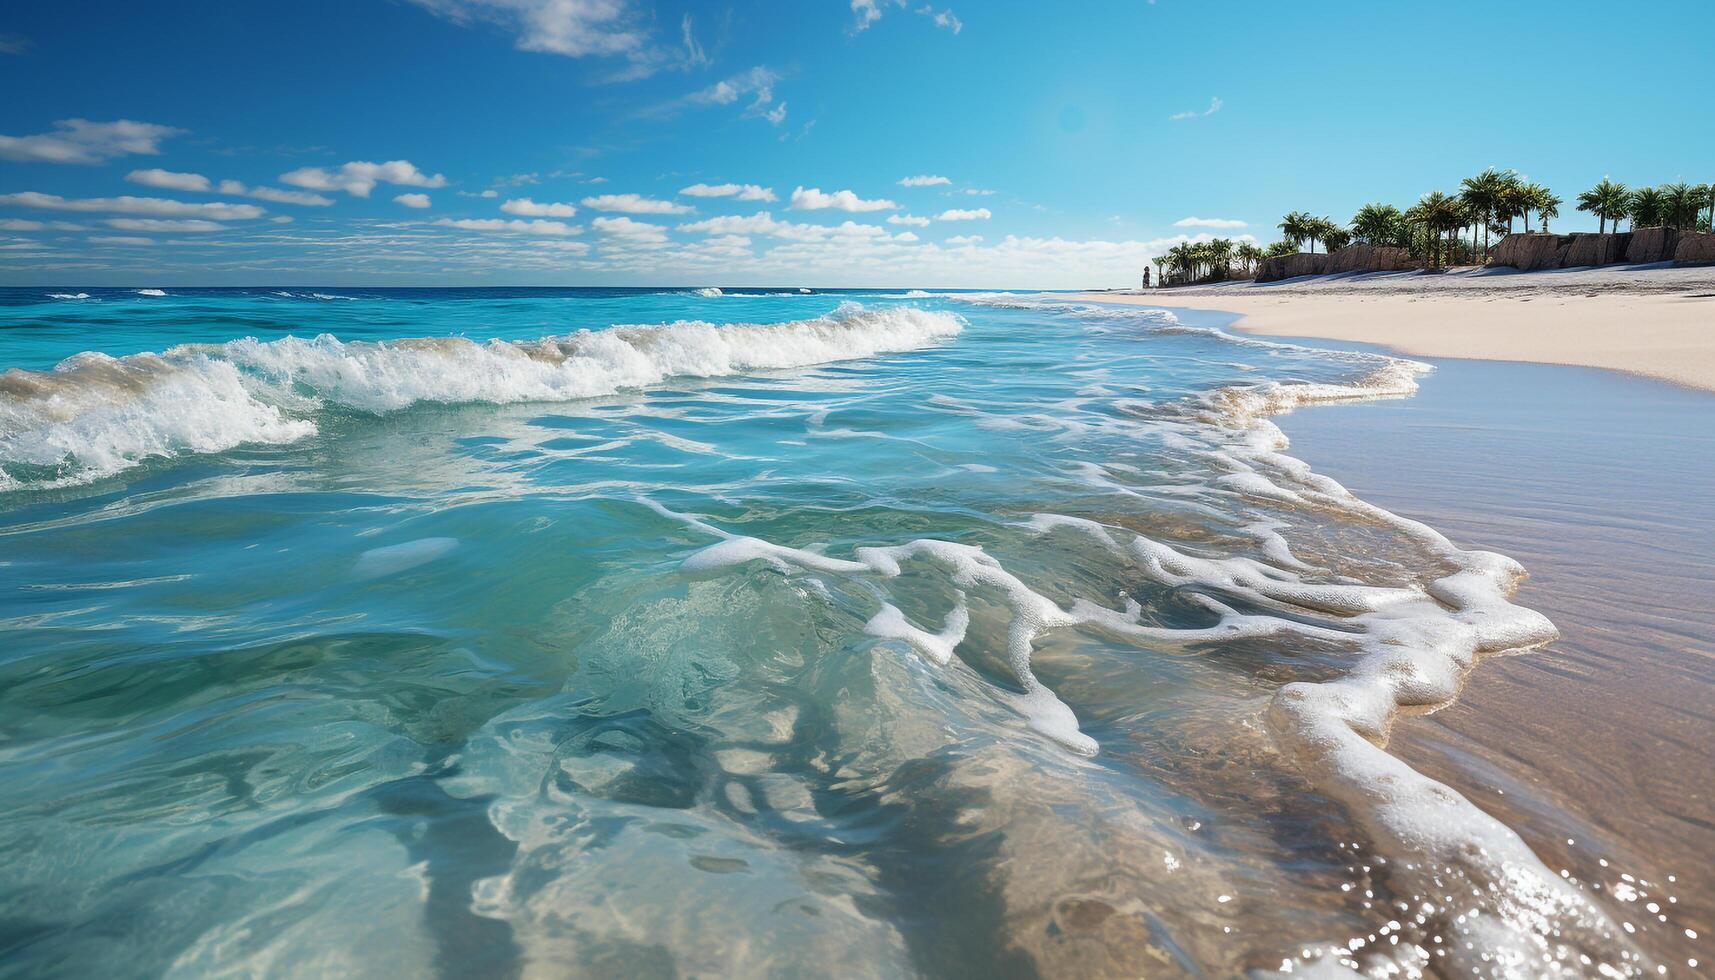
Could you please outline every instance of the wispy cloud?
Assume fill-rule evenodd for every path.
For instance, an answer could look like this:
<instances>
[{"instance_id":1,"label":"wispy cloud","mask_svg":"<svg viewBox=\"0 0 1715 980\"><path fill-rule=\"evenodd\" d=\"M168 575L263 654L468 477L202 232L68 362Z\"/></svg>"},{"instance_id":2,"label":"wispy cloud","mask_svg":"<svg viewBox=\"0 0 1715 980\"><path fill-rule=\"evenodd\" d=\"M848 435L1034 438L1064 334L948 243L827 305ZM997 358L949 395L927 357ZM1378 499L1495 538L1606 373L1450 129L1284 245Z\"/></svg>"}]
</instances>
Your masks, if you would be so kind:
<instances>
[{"instance_id":1,"label":"wispy cloud","mask_svg":"<svg viewBox=\"0 0 1715 980\"><path fill-rule=\"evenodd\" d=\"M266 187L250 188L237 180L222 180L217 184L202 174L170 171L159 168L132 170L125 178L129 182L164 189L205 193L217 193L232 196L246 196L267 201L308 206L328 206L334 204L333 200L317 194Z\"/></svg>"},{"instance_id":2,"label":"wispy cloud","mask_svg":"<svg viewBox=\"0 0 1715 980\"><path fill-rule=\"evenodd\" d=\"M1176 121L1209 116L1217 112L1222 108L1223 102L1219 97L1212 97L1209 107L1203 111L1187 111L1173 114L1167 117L1171 120Z\"/></svg>"},{"instance_id":3,"label":"wispy cloud","mask_svg":"<svg viewBox=\"0 0 1715 980\"><path fill-rule=\"evenodd\" d=\"M161 141L184 131L172 127L123 119L107 122L94 122L79 118L56 121L51 132L17 137L0 135L0 158L23 162L74 164L93 164L124 155L157 155Z\"/></svg>"},{"instance_id":4,"label":"wispy cloud","mask_svg":"<svg viewBox=\"0 0 1715 980\"><path fill-rule=\"evenodd\" d=\"M550 236L568 236L582 233L582 229L563 222L539 219L528 221L517 219L458 219L442 218L435 221L435 225L471 231Z\"/></svg>"},{"instance_id":5,"label":"wispy cloud","mask_svg":"<svg viewBox=\"0 0 1715 980\"><path fill-rule=\"evenodd\" d=\"M1247 222L1235 219L1205 218L1192 216L1180 219L1174 223L1174 227L1203 227L1221 229L1233 229L1247 227Z\"/></svg>"},{"instance_id":6,"label":"wispy cloud","mask_svg":"<svg viewBox=\"0 0 1715 980\"><path fill-rule=\"evenodd\" d=\"M678 99L655 108L650 114L670 114L686 107L731 105L742 99L747 100L743 116L767 119L771 124L778 125L784 121L786 113L785 101L774 104L774 90L781 77L774 69L759 65Z\"/></svg>"},{"instance_id":7,"label":"wispy cloud","mask_svg":"<svg viewBox=\"0 0 1715 980\"><path fill-rule=\"evenodd\" d=\"M0 203L37 209L136 215L156 217L187 217L217 220L242 220L258 218L266 213L264 209L253 205L218 202L192 203L168 199L128 196L70 199L55 195L31 191L0 195Z\"/></svg>"},{"instance_id":8,"label":"wispy cloud","mask_svg":"<svg viewBox=\"0 0 1715 980\"><path fill-rule=\"evenodd\" d=\"M863 32L880 19L887 8L909 9L907 0L850 0L850 8L854 18L852 33ZM937 10L931 5L925 4L914 9L915 13L929 18L935 25L949 30L956 35L962 31L963 23L950 9Z\"/></svg>"},{"instance_id":9,"label":"wispy cloud","mask_svg":"<svg viewBox=\"0 0 1715 980\"><path fill-rule=\"evenodd\" d=\"M104 223L112 228L129 231L172 232L210 232L227 230L228 226L215 221L196 219L121 218L105 219Z\"/></svg>"},{"instance_id":10,"label":"wispy cloud","mask_svg":"<svg viewBox=\"0 0 1715 980\"><path fill-rule=\"evenodd\" d=\"M429 195L421 193L407 193L398 195L393 198L394 202L406 207L416 209L425 209L431 206L431 200Z\"/></svg>"},{"instance_id":11,"label":"wispy cloud","mask_svg":"<svg viewBox=\"0 0 1715 980\"><path fill-rule=\"evenodd\" d=\"M952 209L946 210L936 216L936 220L942 221L986 220L992 217L991 211L985 207L975 209Z\"/></svg>"},{"instance_id":12,"label":"wispy cloud","mask_svg":"<svg viewBox=\"0 0 1715 980\"><path fill-rule=\"evenodd\" d=\"M905 215L890 215L886 220L888 224L919 226L926 226L930 224L930 220L928 217L916 216L907 214Z\"/></svg>"},{"instance_id":13,"label":"wispy cloud","mask_svg":"<svg viewBox=\"0 0 1715 980\"><path fill-rule=\"evenodd\" d=\"M897 183L904 187L919 187L943 185L951 185L951 180L945 176L935 175L917 175L900 179Z\"/></svg>"}]
</instances>

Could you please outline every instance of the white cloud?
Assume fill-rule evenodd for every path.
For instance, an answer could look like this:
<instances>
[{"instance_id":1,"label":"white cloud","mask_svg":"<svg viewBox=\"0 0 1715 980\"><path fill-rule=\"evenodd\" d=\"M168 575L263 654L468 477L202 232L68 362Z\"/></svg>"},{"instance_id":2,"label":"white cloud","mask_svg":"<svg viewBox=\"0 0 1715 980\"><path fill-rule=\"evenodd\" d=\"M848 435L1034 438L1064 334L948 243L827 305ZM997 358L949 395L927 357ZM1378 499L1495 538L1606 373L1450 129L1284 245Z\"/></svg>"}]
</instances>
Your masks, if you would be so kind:
<instances>
[{"instance_id":1,"label":"white cloud","mask_svg":"<svg viewBox=\"0 0 1715 980\"><path fill-rule=\"evenodd\" d=\"M892 240L900 242L916 242L920 240L918 236L914 233L909 231L905 231L892 236Z\"/></svg>"},{"instance_id":2,"label":"white cloud","mask_svg":"<svg viewBox=\"0 0 1715 980\"><path fill-rule=\"evenodd\" d=\"M580 202L586 206L597 210L641 214L677 214L691 212L691 207L673 202L645 197L634 193L609 194L586 197Z\"/></svg>"},{"instance_id":3,"label":"white cloud","mask_svg":"<svg viewBox=\"0 0 1715 980\"><path fill-rule=\"evenodd\" d=\"M533 217L570 217L576 215L577 208L570 203L536 202L529 198L518 198L505 201L499 208L505 213Z\"/></svg>"},{"instance_id":4,"label":"white cloud","mask_svg":"<svg viewBox=\"0 0 1715 980\"><path fill-rule=\"evenodd\" d=\"M316 194L268 187L248 188L237 180L222 180L217 185L201 174L174 172L156 168L133 171L126 175L126 181L154 187L192 192L215 193L234 196L246 196L266 201L312 206L330 206L334 200Z\"/></svg>"},{"instance_id":5,"label":"white cloud","mask_svg":"<svg viewBox=\"0 0 1715 980\"><path fill-rule=\"evenodd\" d=\"M366 161L351 161L332 171L318 167L303 167L280 176L280 180L284 183L313 190L326 191L344 191L353 196L368 197L374 186L382 182L396 185L426 188L438 188L446 185L446 179L442 174L426 175L408 160L394 160L379 164Z\"/></svg>"},{"instance_id":6,"label":"white cloud","mask_svg":"<svg viewBox=\"0 0 1715 980\"><path fill-rule=\"evenodd\" d=\"M431 200L429 195L421 193L407 193L398 195L393 198L394 202L406 207L417 209L427 208L431 206Z\"/></svg>"},{"instance_id":7,"label":"white cloud","mask_svg":"<svg viewBox=\"0 0 1715 980\"><path fill-rule=\"evenodd\" d=\"M886 199L864 200L848 189L826 194L815 188L807 189L801 186L792 191L790 206L794 209L807 210L836 209L849 212L865 212L894 209L900 206L894 202Z\"/></svg>"},{"instance_id":8,"label":"white cloud","mask_svg":"<svg viewBox=\"0 0 1715 980\"><path fill-rule=\"evenodd\" d=\"M130 231L175 232L209 232L226 230L229 226L213 221L194 219L116 218L105 219L104 223L110 227L121 230Z\"/></svg>"},{"instance_id":9,"label":"white cloud","mask_svg":"<svg viewBox=\"0 0 1715 980\"><path fill-rule=\"evenodd\" d=\"M97 244L131 246L145 246L154 244L154 239L138 236L107 236L93 235L88 237L88 241Z\"/></svg>"},{"instance_id":10,"label":"white cloud","mask_svg":"<svg viewBox=\"0 0 1715 980\"><path fill-rule=\"evenodd\" d=\"M1206 218L1192 216L1181 219L1174 223L1174 227L1204 227L1220 229L1233 229L1247 227L1247 222L1234 219Z\"/></svg>"},{"instance_id":11,"label":"white cloud","mask_svg":"<svg viewBox=\"0 0 1715 980\"><path fill-rule=\"evenodd\" d=\"M787 103L782 101L772 109L761 114L771 124L777 126L785 121L787 110Z\"/></svg>"},{"instance_id":12,"label":"white cloud","mask_svg":"<svg viewBox=\"0 0 1715 980\"><path fill-rule=\"evenodd\" d=\"M499 196L497 190L493 189L486 189L479 194L478 196L485 198L494 198Z\"/></svg>"},{"instance_id":13,"label":"white cloud","mask_svg":"<svg viewBox=\"0 0 1715 980\"><path fill-rule=\"evenodd\" d=\"M193 173L173 172L158 168L133 170L125 176L125 181L165 189L196 192L208 192L211 188L211 181L204 175Z\"/></svg>"},{"instance_id":14,"label":"white cloud","mask_svg":"<svg viewBox=\"0 0 1715 980\"><path fill-rule=\"evenodd\" d=\"M962 193L969 196L991 196L998 193L992 189L972 188L965 188Z\"/></svg>"},{"instance_id":15,"label":"white cloud","mask_svg":"<svg viewBox=\"0 0 1715 980\"><path fill-rule=\"evenodd\" d=\"M581 229L563 222L538 219L530 221L515 219L453 219L443 218L435 221L435 225L472 231L514 233L550 236L567 236L581 233Z\"/></svg>"},{"instance_id":16,"label":"white cloud","mask_svg":"<svg viewBox=\"0 0 1715 980\"><path fill-rule=\"evenodd\" d=\"M930 219L927 217L905 214L907 215L891 215L885 220L890 224L901 225L926 226L930 224Z\"/></svg>"},{"instance_id":17,"label":"white cloud","mask_svg":"<svg viewBox=\"0 0 1715 980\"><path fill-rule=\"evenodd\" d=\"M304 191L291 191L267 186L248 188L236 181L227 180L220 183L220 193L241 195L271 202L320 207L331 206L335 201L321 195Z\"/></svg>"},{"instance_id":18,"label":"white cloud","mask_svg":"<svg viewBox=\"0 0 1715 980\"><path fill-rule=\"evenodd\" d=\"M629 0L411 0L438 15L459 24L481 21L496 24L515 33L518 49L577 57L614 57L626 59L630 64L618 77L622 79L642 78L664 67L690 68L706 64L708 60L692 34L692 20L688 14L681 21L682 47L672 50L654 42L648 29L649 15L637 11Z\"/></svg>"},{"instance_id":19,"label":"white cloud","mask_svg":"<svg viewBox=\"0 0 1715 980\"><path fill-rule=\"evenodd\" d=\"M984 241L984 237L980 235L973 235L971 236L953 236L946 239L947 244L957 246L974 245Z\"/></svg>"},{"instance_id":20,"label":"white cloud","mask_svg":"<svg viewBox=\"0 0 1715 980\"><path fill-rule=\"evenodd\" d=\"M942 221L985 220L991 218L992 214L988 208L978 208L976 209L949 209L936 216L936 220Z\"/></svg>"},{"instance_id":21,"label":"white cloud","mask_svg":"<svg viewBox=\"0 0 1715 980\"><path fill-rule=\"evenodd\" d=\"M52 230L77 231L87 230L85 226L69 222L59 221L46 222L24 219L6 219L0 221L0 230L15 231L29 231Z\"/></svg>"},{"instance_id":22,"label":"white cloud","mask_svg":"<svg viewBox=\"0 0 1715 980\"><path fill-rule=\"evenodd\" d=\"M1219 111L1223 104L1219 97L1213 97L1208 109L1200 112L1194 110L1172 114L1168 118L1175 121L1209 116Z\"/></svg>"},{"instance_id":23,"label":"white cloud","mask_svg":"<svg viewBox=\"0 0 1715 980\"><path fill-rule=\"evenodd\" d=\"M0 195L0 203L47 210L98 212L166 217L196 217L217 220L240 220L257 218L266 213L264 209L253 205L222 203L190 203L167 199L128 196L74 199L36 192L20 192Z\"/></svg>"},{"instance_id":24,"label":"white cloud","mask_svg":"<svg viewBox=\"0 0 1715 980\"><path fill-rule=\"evenodd\" d=\"M667 240L666 229L658 225L642 222L626 217L596 217L591 221L592 226L605 234L640 241L662 242Z\"/></svg>"},{"instance_id":25,"label":"white cloud","mask_svg":"<svg viewBox=\"0 0 1715 980\"><path fill-rule=\"evenodd\" d=\"M898 181L899 186L910 187L919 187L951 184L951 180L945 176L933 175L918 175L904 178Z\"/></svg>"},{"instance_id":26,"label":"white cloud","mask_svg":"<svg viewBox=\"0 0 1715 980\"><path fill-rule=\"evenodd\" d=\"M133 154L158 155L160 141L184 131L171 127L122 119L109 122L94 122L79 118L55 121L52 132L18 137L0 135L0 158L18 161L72 164L94 164L115 157Z\"/></svg>"},{"instance_id":27,"label":"white cloud","mask_svg":"<svg viewBox=\"0 0 1715 980\"><path fill-rule=\"evenodd\" d=\"M725 215L677 226L678 231L716 235L739 235L756 234L802 242L826 241L831 239L888 238L888 232L882 226L862 224L848 220L837 226L777 221L769 212L758 212L749 216Z\"/></svg>"},{"instance_id":28,"label":"white cloud","mask_svg":"<svg viewBox=\"0 0 1715 980\"><path fill-rule=\"evenodd\" d=\"M292 216L286 215L278 215L269 219L270 223L283 224L291 223L295 220Z\"/></svg>"},{"instance_id":29,"label":"white cloud","mask_svg":"<svg viewBox=\"0 0 1715 980\"><path fill-rule=\"evenodd\" d=\"M773 202L778 199L772 189L753 184L744 184L728 183L716 185L697 183L681 189L679 193L686 196L701 197L732 197L741 201L758 201Z\"/></svg>"}]
</instances>

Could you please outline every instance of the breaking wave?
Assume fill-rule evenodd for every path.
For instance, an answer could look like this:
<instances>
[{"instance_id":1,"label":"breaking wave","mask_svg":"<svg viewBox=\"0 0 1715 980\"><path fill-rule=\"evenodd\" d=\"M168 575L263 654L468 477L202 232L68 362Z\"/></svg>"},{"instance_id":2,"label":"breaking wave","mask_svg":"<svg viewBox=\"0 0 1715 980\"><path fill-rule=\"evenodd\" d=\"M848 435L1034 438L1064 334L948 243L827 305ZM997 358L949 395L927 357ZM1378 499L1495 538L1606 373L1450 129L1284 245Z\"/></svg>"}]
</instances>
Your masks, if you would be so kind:
<instances>
[{"instance_id":1,"label":"breaking wave","mask_svg":"<svg viewBox=\"0 0 1715 980\"><path fill-rule=\"evenodd\" d=\"M957 335L964 322L955 314L908 309L866 310L849 303L826 317L775 324L715 325L700 321L624 326L530 340L477 342L452 336L381 342L343 342L331 335L263 341L251 337L217 345L184 345L166 351L117 357L91 351L75 355L48 371L11 370L0 375L0 489L84 482L123 471L149 458L218 451L249 443L289 443L317 432L316 413L330 404L368 413L392 412L419 403L501 403L567 401L645 387L675 377L717 377L752 371L792 368L918 348Z\"/></svg>"}]
</instances>

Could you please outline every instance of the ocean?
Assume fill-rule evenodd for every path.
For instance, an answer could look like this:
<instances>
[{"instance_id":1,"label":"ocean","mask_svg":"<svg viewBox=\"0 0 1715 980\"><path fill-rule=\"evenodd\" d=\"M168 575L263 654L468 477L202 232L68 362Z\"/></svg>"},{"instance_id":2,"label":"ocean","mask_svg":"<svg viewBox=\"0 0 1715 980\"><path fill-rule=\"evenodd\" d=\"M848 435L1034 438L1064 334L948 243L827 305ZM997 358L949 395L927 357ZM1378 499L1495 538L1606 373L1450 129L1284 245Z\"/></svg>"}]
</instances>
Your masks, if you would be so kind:
<instances>
[{"instance_id":1,"label":"ocean","mask_svg":"<svg viewBox=\"0 0 1715 980\"><path fill-rule=\"evenodd\" d=\"M0 526L0 975L809 976L1221 975L1343 966L1371 974L1655 972L1604 894L1545 866L1511 829L1385 750L1394 717L1448 703L1481 655L1532 648L1557 636L1546 617L1508 601L1524 569L1361 500L1294 457L1271 416L1328 402L1411 396L1423 364L1239 337L1159 311L1095 306L1039 294L703 289L0 289Z\"/></svg>"}]
</instances>

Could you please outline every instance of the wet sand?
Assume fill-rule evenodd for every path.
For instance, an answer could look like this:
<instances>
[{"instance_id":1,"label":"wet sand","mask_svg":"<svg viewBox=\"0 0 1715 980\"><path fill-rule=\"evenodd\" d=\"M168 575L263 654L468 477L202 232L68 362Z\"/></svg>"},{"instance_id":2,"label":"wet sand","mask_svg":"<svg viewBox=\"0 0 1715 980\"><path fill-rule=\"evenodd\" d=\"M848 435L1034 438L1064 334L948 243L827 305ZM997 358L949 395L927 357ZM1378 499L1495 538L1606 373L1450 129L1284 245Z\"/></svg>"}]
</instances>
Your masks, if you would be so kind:
<instances>
[{"instance_id":1,"label":"wet sand","mask_svg":"<svg viewBox=\"0 0 1715 980\"><path fill-rule=\"evenodd\" d=\"M1410 356L1515 361L1608 368L1715 392L1715 267L1690 268L1618 266L1524 273L1503 269L1468 269L1433 275L1410 272L1309 277L1259 285L1248 281L1138 293L1105 292L1077 294L1078 298L1131 305L1226 311L1242 316L1233 329L1267 336L1328 339L1375 344Z\"/></svg>"},{"instance_id":2,"label":"wet sand","mask_svg":"<svg viewBox=\"0 0 1715 980\"><path fill-rule=\"evenodd\" d=\"M1472 361L1431 361L1437 366L1414 399L1320 406L1275 419L1293 442L1291 451L1371 502L1438 527L1461 546L1497 550L1520 560L1531 573L1516 601L1547 614L1563 632L1561 641L1527 654L1489 658L1478 666L1455 705L1396 725L1390 748L1417 769L1451 786L1517 831L1549 866L1594 887L1671 975L1702 972L1715 960L1709 940L1715 921L1715 617L1715 427L1715 395L1594 369ZM1186 322L1220 323L1222 318L1186 312Z\"/></svg>"}]
</instances>

